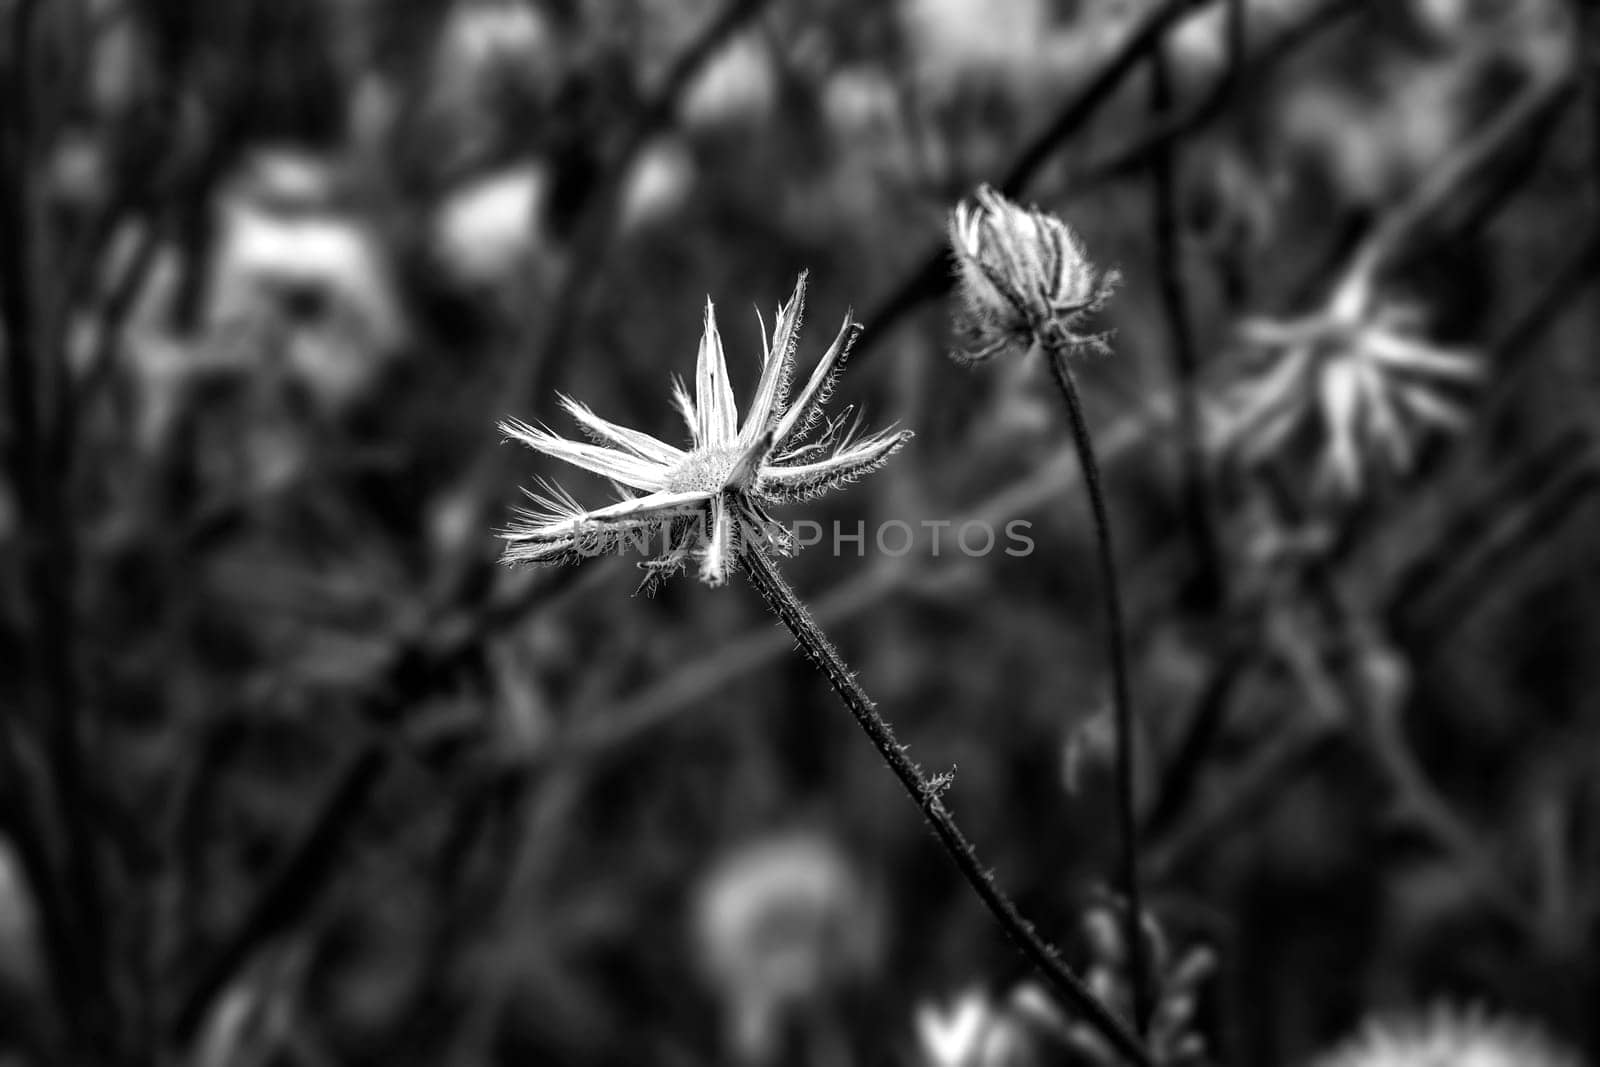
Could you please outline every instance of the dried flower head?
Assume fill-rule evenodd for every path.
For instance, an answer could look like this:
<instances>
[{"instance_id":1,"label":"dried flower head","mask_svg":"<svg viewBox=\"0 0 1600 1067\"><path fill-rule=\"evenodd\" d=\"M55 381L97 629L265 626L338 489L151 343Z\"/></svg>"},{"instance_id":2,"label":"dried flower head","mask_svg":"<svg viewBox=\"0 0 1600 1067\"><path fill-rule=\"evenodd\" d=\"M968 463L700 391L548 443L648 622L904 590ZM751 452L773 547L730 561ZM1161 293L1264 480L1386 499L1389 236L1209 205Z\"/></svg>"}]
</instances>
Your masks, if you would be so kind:
<instances>
[{"instance_id":1,"label":"dried flower head","mask_svg":"<svg viewBox=\"0 0 1600 1067\"><path fill-rule=\"evenodd\" d=\"M1434 344L1422 338L1420 308L1374 295L1370 271L1359 265L1337 289L1326 308L1311 316L1285 322L1257 319L1242 324L1242 337L1259 355L1256 372L1225 395L1213 430L1220 449L1249 467L1308 437L1319 454L1317 464L1321 481L1347 496L1361 492L1370 467L1379 462L1400 473L1411 468L1419 436L1428 429L1457 430L1466 422L1466 412L1451 392L1477 380L1481 368L1472 354Z\"/></svg>"},{"instance_id":2,"label":"dried flower head","mask_svg":"<svg viewBox=\"0 0 1600 1067\"><path fill-rule=\"evenodd\" d=\"M1463 1009L1441 1003L1425 1014L1369 1019L1359 1034L1313 1061L1313 1067L1580 1067L1580 1057L1556 1043L1536 1027L1516 1020L1498 1019L1477 1008Z\"/></svg>"},{"instance_id":3,"label":"dried flower head","mask_svg":"<svg viewBox=\"0 0 1600 1067\"><path fill-rule=\"evenodd\" d=\"M713 307L707 302L693 398L680 380L674 382L674 401L689 428L690 448L679 449L643 432L609 422L568 396L559 399L594 444L576 442L514 419L501 423L503 433L535 450L612 480L624 495L619 503L588 510L559 487L540 481L540 491L526 491L536 508L518 510L516 520L502 533L507 563L561 563L633 545L655 553L646 565L653 578L681 570L692 557L700 562L699 576L710 585L721 585L736 554L747 544L789 553L794 541L764 510L771 504L809 499L851 482L878 467L912 435L906 431L887 430L865 435L842 418L824 420L823 411L857 330L851 315L796 397L790 397L805 288L803 273L789 302L779 309L770 346L763 352L763 371L748 415L741 427Z\"/></svg>"},{"instance_id":4,"label":"dried flower head","mask_svg":"<svg viewBox=\"0 0 1600 1067\"><path fill-rule=\"evenodd\" d=\"M1101 307L1120 278L1115 271L1100 273L1088 259L1080 240L1062 220L1035 208L1026 210L985 185L976 190L976 204L963 201L956 208L950 220L950 238L956 261L957 286L965 307L958 324L964 347L955 357L964 362L982 362L1009 350L1026 351L1036 343L1075 347L1102 347L1103 337L1076 332L1080 319Z\"/></svg>"}]
</instances>

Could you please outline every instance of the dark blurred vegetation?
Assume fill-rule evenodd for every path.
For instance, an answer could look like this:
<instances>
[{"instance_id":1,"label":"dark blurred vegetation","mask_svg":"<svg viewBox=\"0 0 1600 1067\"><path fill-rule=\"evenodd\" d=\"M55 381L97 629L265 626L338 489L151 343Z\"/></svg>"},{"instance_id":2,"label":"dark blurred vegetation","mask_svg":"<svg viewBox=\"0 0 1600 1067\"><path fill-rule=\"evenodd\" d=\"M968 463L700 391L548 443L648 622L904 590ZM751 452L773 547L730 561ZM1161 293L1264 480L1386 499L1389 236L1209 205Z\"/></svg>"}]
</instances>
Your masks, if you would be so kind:
<instances>
[{"instance_id":1,"label":"dark blurred vegetation","mask_svg":"<svg viewBox=\"0 0 1600 1067\"><path fill-rule=\"evenodd\" d=\"M867 325L843 398L920 435L882 474L791 519L1032 522L1033 555L811 550L784 566L920 761L957 772L948 800L1026 912L1081 963L1080 922L1115 858L1098 600L1087 509L1059 407L1037 360L972 372L951 364L943 222L954 202L984 180L1060 213L1125 281L1104 316L1116 355L1086 359L1079 374L1107 467L1134 650L1149 898L1177 942L1209 944L1221 963L1199 1015L1217 1063L1296 1064L1374 1010L1452 997L1496 1005L1600 1054L1600 615L1595 531L1600 28L1578 0L905 1L893 4L675 0L0 0L0 299L6 396L0 500L0 1062L23 1064L918 1064L914 1010L972 985L1006 988L1024 974L854 727L747 589L677 581L645 599L629 561L517 573L498 567L493 532L542 462L495 442L499 417L555 418L558 388L614 419L678 440L666 383L690 370L709 292L743 392L759 364L758 321L812 270L802 359L816 358L852 303ZM1376 238L1382 289L1426 309L1427 337L1483 359L1467 425L1330 507L1297 445L1262 469L1233 470L1205 447L1204 405L1248 370L1235 337L1244 316L1308 316Z\"/></svg>"}]
</instances>

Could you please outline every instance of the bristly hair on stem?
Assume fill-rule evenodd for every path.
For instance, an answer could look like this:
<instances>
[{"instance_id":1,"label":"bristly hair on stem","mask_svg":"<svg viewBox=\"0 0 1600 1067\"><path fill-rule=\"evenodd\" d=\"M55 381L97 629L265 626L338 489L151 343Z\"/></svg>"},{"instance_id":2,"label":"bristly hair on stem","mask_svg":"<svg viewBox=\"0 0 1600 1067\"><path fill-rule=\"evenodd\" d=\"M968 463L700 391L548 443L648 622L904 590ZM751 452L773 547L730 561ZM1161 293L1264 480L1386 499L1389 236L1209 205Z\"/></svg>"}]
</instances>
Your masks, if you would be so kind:
<instances>
[{"instance_id":1,"label":"bristly hair on stem","mask_svg":"<svg viewBox=\"0 0 1600 1067\"><path fill-rule=\"evenodd\" d=\"M891 728L824 633L763 551L752 545L738 555L739 565L773 612L791 632L805 655L821 672L919 808L962 875L1021 952L1041 974L1056 1000L1070 1013L1084 1016L1127 1060L1142 1067L1151 1067L1151 1060L1138 1035L1090 990L1085 982L1062 961L1057 950L1042 940L982 864L942 800L943 784L928 777L898 743Z\"/></svg>"}]
</instances>

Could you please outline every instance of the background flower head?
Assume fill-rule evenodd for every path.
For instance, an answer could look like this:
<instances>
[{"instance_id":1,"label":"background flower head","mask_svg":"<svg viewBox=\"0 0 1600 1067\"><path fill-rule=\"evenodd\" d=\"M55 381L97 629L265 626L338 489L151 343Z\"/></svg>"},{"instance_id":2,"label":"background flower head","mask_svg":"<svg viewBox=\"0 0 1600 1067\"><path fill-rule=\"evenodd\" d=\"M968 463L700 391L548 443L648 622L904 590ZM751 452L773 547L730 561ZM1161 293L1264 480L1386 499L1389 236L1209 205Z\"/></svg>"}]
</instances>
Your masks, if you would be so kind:
<instances>
[{"instance_id":1,"label":"background flower head","mask_svg":"<svg viewBox=\"0 0 1600 1067\"><path fill-rule=\"evenodd\" d=\"M1219 448L1246 468L1278 454L1296 441L1310 442L1319 482L1342 495L1356 495L1368 484L1374 467L1404 473L1411 468L1422 436L1429 431L1459 431L1468 417L1458 393L1479 379L1481 368L1474 354L1433 343L1424 336L1421 307L1375 294L1367 272L1358 268L1337 288L1324 310L1296 320L1249 319L1242 324L1241 335L1254 357L1251 373L1225 393L1212 428Z\"/></svg>"},{"instance_id":2,"label":"background flower head","mask_svg":"<svg viewBox=\"0 0 1600 1067\"><path fill-rule=\"evenodd\" d=\"M746 1060L763 1061L776 1041L783 1016L872 971L881 953L883 928L876 900L855 865L831 838L809 831L789 831L758 839L730 852L706 873L695 893L692 933L702 973L722 1002L732 1047Z\"/></svg>"}]
</instances>

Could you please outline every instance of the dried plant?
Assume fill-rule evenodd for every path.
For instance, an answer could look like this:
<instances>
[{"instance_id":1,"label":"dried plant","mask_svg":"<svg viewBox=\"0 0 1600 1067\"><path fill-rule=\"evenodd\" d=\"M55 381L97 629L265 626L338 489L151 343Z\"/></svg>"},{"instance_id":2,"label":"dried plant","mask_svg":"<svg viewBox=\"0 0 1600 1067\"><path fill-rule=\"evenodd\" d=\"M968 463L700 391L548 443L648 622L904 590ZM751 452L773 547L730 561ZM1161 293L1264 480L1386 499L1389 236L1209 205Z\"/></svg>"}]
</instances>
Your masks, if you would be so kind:
<instances>
[{"instance_id":1,"label":"dried plant","mask_svg":"<svg viewBox=\"0 0 1600 1067\"><path fill-rule=\"evenodd\" d=\"M561 403L594 443L574 442L515 419L502 424L503 433L535 450L612 480L625 495L621 503L585 510L568 493L548 483L529 493L537 509L524 509L504 535L508 563L561 563L627 546L631 539L661 539L655 557L646 563L654 577L674 573L694 558L702 581L720 586L738 553L754 546L790 553L793 541L765 509L773 504L814 498L877 469L912 436L908 431L889 430L866 435L822 415L857 329L850 315L798 394L791 397L806 280L802 273L790 300L778 310L771 344L763 350L762 375L746 419L741 427L722 342L708 299L692 399L680 380L674 383L673 399L688 427L692 445L685 450L602 418L565 395Z\"/></svg>"}]
</instances>

